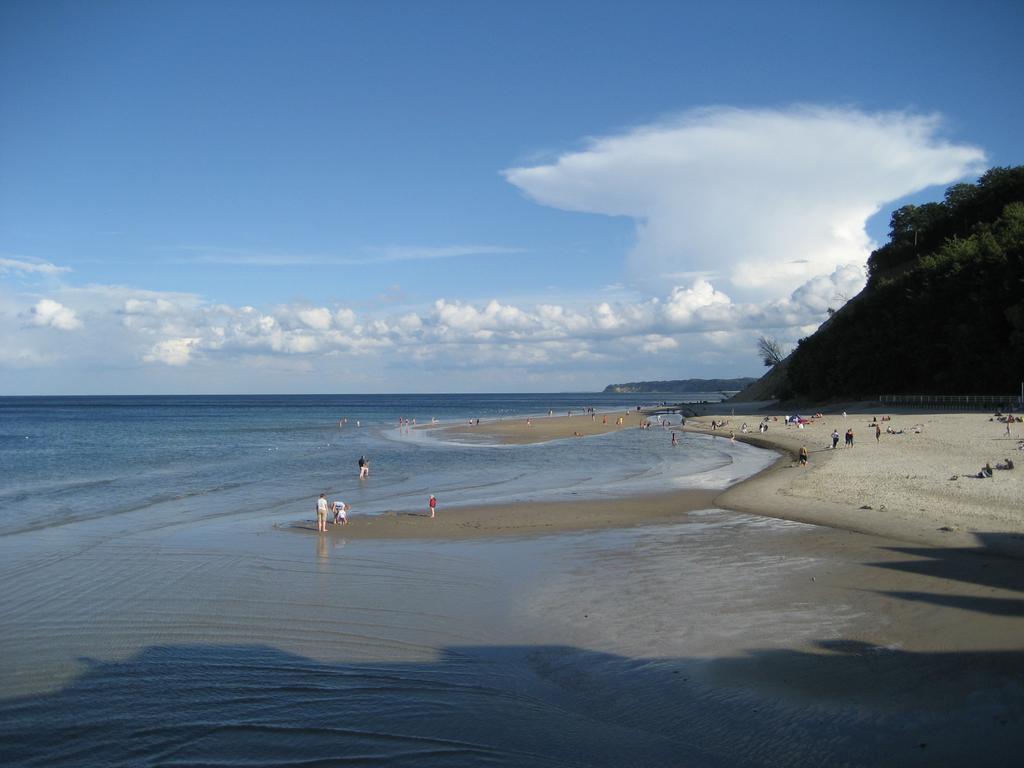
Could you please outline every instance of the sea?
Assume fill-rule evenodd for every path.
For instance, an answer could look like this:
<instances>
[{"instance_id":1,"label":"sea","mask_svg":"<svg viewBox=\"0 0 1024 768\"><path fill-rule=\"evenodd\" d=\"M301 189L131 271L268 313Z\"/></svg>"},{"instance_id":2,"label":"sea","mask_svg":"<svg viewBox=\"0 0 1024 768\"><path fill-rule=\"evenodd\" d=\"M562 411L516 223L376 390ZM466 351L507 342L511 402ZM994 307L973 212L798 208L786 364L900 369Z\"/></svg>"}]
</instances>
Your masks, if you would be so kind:
<instances>
[{"instance_id":1,"label":"sea","mask_svg":"<svg viewBox=\"0 0 1024 768\"><path fill-rule=\"evenodd\" d=\"M418 510L433 493L447 506L635 494L684 487L721 487L751 471L752 450L701 438L686 439L680 449L672 450L667 436L632 430L577 442L566 452L563 441L517 446L439 439L437 430L401 428L404 419L417 427L577 413L587 407L614 413L661 401L628 394L555 393L535 394L0 397L0 537L45 527L88 524L97 533L238 517L287 521L308 516L320 492L349 503L355 514ZM371 462L372 482L359 481L357 463L361 456ZM692 401L719 401L721 393L695 393Z\"/></svg>"}]
</instances>

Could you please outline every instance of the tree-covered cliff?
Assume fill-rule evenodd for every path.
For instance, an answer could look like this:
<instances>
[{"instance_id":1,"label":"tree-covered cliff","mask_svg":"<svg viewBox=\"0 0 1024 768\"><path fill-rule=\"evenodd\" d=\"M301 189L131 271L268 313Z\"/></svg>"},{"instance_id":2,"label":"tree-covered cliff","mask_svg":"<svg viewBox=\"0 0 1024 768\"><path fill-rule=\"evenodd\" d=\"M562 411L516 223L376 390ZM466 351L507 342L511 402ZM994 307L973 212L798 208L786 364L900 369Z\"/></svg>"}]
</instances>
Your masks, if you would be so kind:
<instances>
[{"instance_id":1,"label":"tree-covered cliff","mask_svg":"<svg viewBox=\"0 0 1024 768\"><path fill-rule=\"evenodd\" d=\"M883 394L1002 394L1016 391L1024 374L1024 167L991 169L975 184L956 184L947 190L944 201L900 208L892 214L890 241L870 255L868 286L811 336L800 341L788 361L789 394L808 399L871 398Z\"/></svg>"}]
</instances>

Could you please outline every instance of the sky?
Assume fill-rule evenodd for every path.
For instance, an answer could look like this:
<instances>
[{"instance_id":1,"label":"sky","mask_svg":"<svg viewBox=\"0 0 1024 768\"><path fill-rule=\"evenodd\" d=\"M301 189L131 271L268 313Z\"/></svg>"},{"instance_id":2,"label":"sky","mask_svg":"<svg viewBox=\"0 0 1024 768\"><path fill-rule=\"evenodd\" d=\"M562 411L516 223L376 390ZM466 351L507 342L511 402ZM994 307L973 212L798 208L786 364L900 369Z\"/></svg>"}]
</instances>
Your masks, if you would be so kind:
<instances>
[{"instance_id":1,"label":"sky","mask_svg":"<svg viewBox=\"0 0 1024 768\"><path fill-rule=\"evenodd\" d=\"M939 199L949 184L974 180L988 167L1021 164L1024 3L1011 2L427 2L35 2L5 0L0 12L0 395L592 391L623 381L762 375L756 339L768 334L788 350L863 287L866 257L886 240L890 212L901 205Z\"/></svg>"}]
</instances>

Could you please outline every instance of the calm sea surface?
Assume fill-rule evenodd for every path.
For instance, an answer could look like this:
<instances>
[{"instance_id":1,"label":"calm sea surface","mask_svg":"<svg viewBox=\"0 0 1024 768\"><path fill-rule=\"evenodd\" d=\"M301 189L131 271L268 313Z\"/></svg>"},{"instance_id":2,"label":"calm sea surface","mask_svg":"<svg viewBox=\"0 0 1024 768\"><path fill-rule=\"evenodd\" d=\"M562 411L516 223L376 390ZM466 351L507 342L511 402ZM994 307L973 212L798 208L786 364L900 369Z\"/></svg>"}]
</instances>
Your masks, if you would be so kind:
<instances>
[{"instance_id":1,"label":"calm sea surface","mask_svg":"<svg viewBox=\"0 0 1024 768\"><path fill-rule=\"evenodd\" d=\"M603 410L632 409L643 401L638 395L562 394L111 397L0 398L0 536L49 526L91 521L115 533L120 528L178 523L235 515L293 519L304 516L320 491L346 500L358 514L418 508L430 492L440 496L446 505L605 494L613 485L619 494L710 482L706 473L735 464L729 450L706 441L688 441L682 450L670 451L667 439L637 430L585 441L566 452L564 445L488 446L441 443L419 431L403 432L397 428L401 418L450 423L573 411L589 406ZM358 482L356 463L361 454L371 459L372 481ZM693 399L718 399L718 394L698 394Z\"/></svg>"}]
</instances>

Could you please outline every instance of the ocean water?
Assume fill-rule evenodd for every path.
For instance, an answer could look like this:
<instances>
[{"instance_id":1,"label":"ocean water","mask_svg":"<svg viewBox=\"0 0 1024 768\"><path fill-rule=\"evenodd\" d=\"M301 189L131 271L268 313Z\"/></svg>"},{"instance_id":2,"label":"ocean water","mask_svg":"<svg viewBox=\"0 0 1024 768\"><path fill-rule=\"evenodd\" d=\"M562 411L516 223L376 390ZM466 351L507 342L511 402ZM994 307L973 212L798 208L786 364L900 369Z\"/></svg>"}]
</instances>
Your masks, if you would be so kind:
<instances>
[{"instance_id":1,"label":"ocean water","mask_svg":"<svg viewBox=\"0 0 1024 768\"><path fill-rule=\"evenodd\" d=\"M612 411L632 409L642 401L635 395L572 394L508 395L88 397L0 398L0 537L50 526L86 523L99 533L244 515L284 521L306 517L320 491L348 502L359 515L419 509L432 492L447 505L635 493L683 486L722 485L745 472L756 451L701 439L688 439L674 452L660 431L631 431L579 442L568 452L563 445L496 446L443 443L421 430L403 432L397 427L401 418L450 423L579 411L586 406ZM371 460L371 480L358 481L357 460L363 454Z\"/></svg>"}]
</instances>

